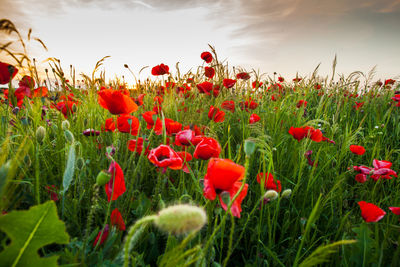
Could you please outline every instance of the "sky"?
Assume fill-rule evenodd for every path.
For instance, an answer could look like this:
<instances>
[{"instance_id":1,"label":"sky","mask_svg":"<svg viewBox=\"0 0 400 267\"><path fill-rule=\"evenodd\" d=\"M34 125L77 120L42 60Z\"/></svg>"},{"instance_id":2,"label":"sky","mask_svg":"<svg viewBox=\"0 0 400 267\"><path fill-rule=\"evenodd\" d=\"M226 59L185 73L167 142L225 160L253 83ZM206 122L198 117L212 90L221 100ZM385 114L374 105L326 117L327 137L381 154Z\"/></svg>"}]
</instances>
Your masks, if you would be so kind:
<instances>
[{"instance_id":1,"label":"sky","mask_svg":"<svg viewBox=\"0 0 400 267\"><path fill-rule=\"evenodd\" d=\"M297 72L300 77L309 76L320 62L319 74L323 76L331 75L333 58L337 55L337 72L347 75L354 71L368 72L376 65L376 79L395 78L400 76L400 0L338 0L334 1L314 0L132 0L23 0L1 0L0 17L11 20L25 37L30 27L33 35L40 38L48 48L47 52L31 40L29 47L29 55L36 58L42 68L49 66L43 62L48 56L60 59L66 73L71 63L79 73L91 73L97 61L105 56L112 56L105 61L103 68L108 78L125 76L125 80L133 83L133 77L123 65L128 64L137 77L141 67L150 66L140 74L140 80L150 76L151 67L163 63L168 65L174 74L177 61L182 74L203 64L199 54L204 51L209 51L209 44L215 47L219 60L226 60L230 67L240 67L247 71L255 70L271 76L276 72L289 79L295 77ZM1 35L0 44L4 44L8 37ZM4 53L0 53L0 60L6 60Z\"/></svg>"}]
</instances>

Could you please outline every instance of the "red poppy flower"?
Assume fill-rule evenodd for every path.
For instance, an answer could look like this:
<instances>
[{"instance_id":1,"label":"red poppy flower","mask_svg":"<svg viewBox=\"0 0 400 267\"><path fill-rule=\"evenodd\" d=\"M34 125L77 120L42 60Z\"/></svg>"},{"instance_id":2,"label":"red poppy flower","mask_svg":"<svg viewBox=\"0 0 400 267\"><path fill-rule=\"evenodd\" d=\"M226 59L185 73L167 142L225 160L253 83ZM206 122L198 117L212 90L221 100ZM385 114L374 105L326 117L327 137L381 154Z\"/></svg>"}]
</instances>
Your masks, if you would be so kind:
<instances>
[{"instance_id":1,"label":"red poppy flower","mask_svg":"<svg viewBox=\"0 0 400 267\"><path fill-rule=\"evenodd\" d=\"M179 131L176 135L175 140L175 144L178 145L188 146L192 143L194 136L195 138L195 134L192 130L188 129L185 129L187 130Z\"/></svg>"},{"instance_id":2,"label":"red poppy flower","mask_svg":"<svg viewBox=\"0 0 400 267\"><path fill-rule=\"evenodd\" d=\"M209 82L206 81L206 82L201 83L196 85L196 86L198 89L200 93L204 93L208 95L210 95L211 90L212 92L213 87L213 83Z\"/></svg>"},{"instance_id":3,"label":"red poppy flower","mask_svg":"<svg viewBox=\"0 0 400 267\"><path fill-rule=\"evenodd\" d=\"M155 165L159 167L161 167L165 169L168 167L173 170L182 169L183 160L182 162L182 160L176 152L170 147L166 145L161 145L151 150L148 156L149 161L153 163Z\"/></svg>"},{"instance_id":4,"label":"red poppy flower","mask_svg":"<svg viewBox=\"0 0 400 267\"><path fill-rule=\"evenodd\" d=\"M106 224L104 229L103 231L99 231L98 235L97 235L95 240L93 244L93 247L97 247L96 246L99 241L100 235L101 237L101 239L99 245L102 245L104 243L108 236L109 232L109 228L108 224Z\"/></svg>"},{"instance_id":5,"label":"red poppy flower","mask_svg":"<svg viewBox=\"0 0 400 267\"><path fill-rule=\"evenodd\" d=\"M354 104L353 107L355 110L359 110L364 104L364 102L359 102L361 103L355 102L355 106Z\"/></svg>"},{"instance_id":6,"label":"red poppy flower","mask_svg":"<svg viewBox=\"0 0 400 267\"><path fill-rule=\"evenodd\" d=\"M384 83L386 87L388 85L393 85L395 82L395 80L391 79L387 79L387 81L386 79Z\"/></svg>"},{"instance_id":7,"label":"red poppy flower","mask_svg":"<svg viewBox=\"0 0 400 267\"><path fill-rule=\"evenodd\" d=\"M223 122L225 119L225 112L218 109L217 107L211 106L209 112L208 111L208 116L210 120L214 120L216 122Z\"/></svg>"},{"instance_id":8,"label":"red poppy flower","mask_svg":"<svg viewBox=\"0 0 400 267\"><path fill-rule=\"evenodd\" d=\"M317 84L314 85L314 89L318 90L321 89L321 85L317 83Z\"/></svg>"},{"instance_id":9,"label":"red poppy flower","mask_svg":"<svg viewBox=\"0 0 400 267\"><path fill-rule=\"evenodd\" d=\"M143 143L144 141L142 137L140 137L136 140L129 140L127 144L128 149L133 152L135 152L140 155L142 153L143 147Z\"/></svg>"},{"instance_id":10,"label":"red poppy flower","mask_svg":"<svg viewBox=\"0 0 400 267\"><path fill-rule=\"evenodd\" d=\"M69 101L61 101L63 102L58 102L56 105L52 104L52 108L56 108L57 110L61 111L65 118L66 118L70 115L74 113L72 108L75 103L76 106L77 102Z\"/></svg>"},{"instance_id":11,"label":"red poppy flower","mask_svg":"<svg viewBox=\"0 0 400 267\"><path fill-rule=\"evenodd\" d=\"M121 214L117 208L116 208L112 211L110 221L111 226L115 226L121 231L125 231L126 227L123 219Z\"/></svg>"},{"instance_id":12,"label":"red poppy flower","mask_svg":"<svg viewBox=\"0 0 400 267\"><path fill-rule=\"evenodd\" d=\"M21 94L30 98L32 98L32 95L30 87L24 86L20 86L19 88L15 90L15 95L20 94Z\"/></svg>"},{"instance_id":13,"label":"red poppy flower","mask_svg":"<svg viewBox=\"0 0 400 267\"><path fill-rule=\"evenodd\" d=\"M33 78L27 75L25 75L25 77L24 75L20 81L19 81L18 85L21 87L26 87L31 88L35 87L35 82Z\"/></svg>"},{"instance_id":14,"label":"red poppy flower","mask_svg":"<svg viewBox=\"0 0 400 267\"><path fill-rule=\"evenodd\" d=\"M259 81L253 81L252 83L252 87L253 89L257 89L263 85L263 83Z\"/></svg>"},{"instance_id":15,"label":"red poppy flower","mask_svg":"<svg viewBox=\"0 0 400 267\"><path fill-rule=\"evenodd\" d=\"M376 222L380 220L385 216L386 212L381 209L377 206L371 203L370 203L363 201L359 201L358 203L360 207L361 211L361 214L363 218L366 222Z\"/></svg>"},{"instance_id":16,"label":"red poppy flower","mask_svg":"<svg viewBox=\"0 0 400 267\"><path fill-rule=\"evenodd\" d=\"M236 82L236 80L230 79L224 79L223 82L224 87L226 87L228 89L234 86Z\"/></svg>"},{"instance_id":17,"label":"red poppy flower","mask_svg":"<svg viewBox=\"0 0 400 267\"><path fill-rule=\"evenodd\" d=\"M231 111L233 114L235 111L235 105L234 101L230 101L226 100L227 101L222 102L221 107L223 109Z\"/></svg>"},{"instance_id":18,"label":"red poppy flower","mask_svg":"<svg viewBox=\"0 0 400 267\"><path fill-rule=\"evenodd\" d=\"M284 82L284 78L282 77L278 77L278 81L280 82Z\"/></svg>"},{"instance_id":19,"label":"red poppy flower","mask_svg":"<svg viewBox=\"0 0 400 267\"><path fill-rule=\"evenodd\" d=\"M219 89L220 89L219 85L215 85L213 88L213 96L216 97L218 96L220 92Z\"/></svg>"},{"instance_id":20,"label":"red poppy flower","mask_svg":"<svg viewBox=\"0 0 400 267\"><path fill-rule=\"evenodd\" d=\"M387 168L391 168L392 164L391 162L383 160L379 160L375 159L373 161L373 165L375 169Z\"/></svg>"},{"instance_id":21,"label":"red poppy flower","mask_svg":"<svg viewBox=\"0 0 400 267\"><path fill-rule=\"evenodd\" d=\"M160 75L169 74L169 67L167 65L161 64L159 65L158 65L152 68L152 72L151 70L152 75L158 76Z\"/></svg>"},{"instance_id":22,"label":"red poppy flower","mask_svg":"<svg viewBox=\"0 0 400 267\"><path fill-rule=\"evenodd\" d=\"M125 183L123 171L120 166L117 162L113 161L110 165L108 171L111 175L111 179L110 180L105 186L105 190L109 203L112 199L114 201L126 191Z\"/></svg>"},{"instance_id":23,"label":"red poppy flower","mask_svg":"<svg viewBox=\"0 0 400 267\"><path fill-rule=\"evenodd\" d=\"M278 180L275 181L273 175L270 173L259 173L257 176L257 181L260 185L262 183L262 179L265 179L264 184L265 189L270 190L274 190L279 193L282 189L281 184L282 183Z\"/></svg>"},{"instance_id":24,"label":"red poppy flower","mask_svg":"<svg viewBox=\"0 0 400 267\"><path fill-rule=\"evenodd\" d=\"M204 178L204 195L207 199L214 200L217 194L219 195L221 205L224 210L227 210L227 203L224 203L221 198L221 193L225 191L229 193L231 199L235 196L242 184L241 180L243 179L245 173L245 169L243 166L236 164L232 161L228 159L211 158L208 164L207 172ZM231 207L231 211L234 216L240 218L241 207L241 203L247 194L248 184L246 184L240 194Z\"/></svg>"},{"instance_id":25,"label":"red poppy flower","mask_svg":"<svg viewBox=\"0 0 400 267\"><path fill-rule=\"evenodd\" d=\"M350 145L350 147L349 148L352 153L359 155L363 155L366 151L364 147L362 146L354 145Z\"/></svg>"},{"instance_id":26,"label":"red poppy flower","mask_svg":"<svg viewBox=\"0 0 400 267\"><path fill-rule=\"evenodd\" d=\"M33 97L47 97L48 95L48 89L45 87L39 87L33 90Z\"/></svg>"},{"instance_id":27,"label":"red poppy flower","mask_svg":"<svg viewBox=\"0 0 400 267\"><path fill-rule=\"evenodd\" d=\"M205 76L208 78L212 79L214 77L215 73L215 72L214 68L210 67L205 67Z\"/></svg>"},{"instance_id":28,"label":"red poppy flower","mask_svg":"<svg viewBox=\"0 0 400 267\"><path fill-rule=\"evenodd\" d=\"M143 105L144 101L143 103L144 96L147 94L139 94L139 95L138 97L133 99L134 102L139 106Z\"/></svg>"},{"instance_id":29,"label":"red poppy flower","mask_svg":"<svg viewBox=\"0 0 400 267\"><path fill-rule=\"evenodd\" d=\"M115 123L113 118L108 118L107 120L106 118L105 124L106 125L102 126L102 130L108 132L114 132L116 128Z\"/></svg>"},{"instance_id":30,"label":"red poppy flower","mask_svg":"<svg viewBox=\"0 0 400 267\"><path fill-rule=\"evenodd\" d=\"M365 166L361 165L363 166L353 166L354 171L360 172L360 173L368 175L369 173L370 175L371 169L372 168Z\"/></svg>"},{"instance_id":31,"label":"red poppy flower","mask_svg":"<svg viewBox=\"0 0 400 267\"><path fill-rule=\"evenodd\" d=\"M246 80L250 79L250 75L246 72L240 72L242 73L238 73L236 76L237 79L241 79Z\"/></svg>"},{"instance_id":32,"label":"red poppy flower","mask_svg":"<svg viewBox=\"0 0 400 267\"><path fill-rule=\"evenodd\" d=\"M254 113L250 115L249 123L252 124L257 122L260 121L261 118L256 114Z\"/></svg>"},{"instance_id":33,"label":"red poppy flower","mask_svg":"<svg viewBox=\"0 0 400 267\"><path fill-rule=\"evenodd\" d=\"M139 130L139 121L135 116L127 115L129 114L124 114L117 117L117 127L120 132L125 133L130 133L130 134L135 136L138 134Z\"/></svg>"},{"instance_id":34,"label":"red poppy flower","mask_svg":"<svg viewBox=\"0 0 400 267\"><path fill-rule=\"evenodd\" d=\"M400 207L389 207L389 208L392 212L393 213L396 215L400 215Z\"/></svg>"},{"instance_id":35,"label":"red poppy flower","mask_svg":"<svg viewBox=\"0 0 400 267\"><path fill-rule=\"evenodd\" d=\"M6 63L0 62L0 84L8 84L15 76L18 72L18 69L16 68L12 65Z\"/></svg>"},{"instance_id":36,"label":"red poppy flower","mask_svg":"<svg viewBox=\"0 0 400 267\"><path fill-rule=\"evenodd\" d=\"M202 52L201 55L201 59L203 59L206 63L210 63L213 59L212 54L209 52Z\"/></svg>"},{"instance_id":37,"label":"red poppy flower","mask_svg":"<svg viewBox=\"0 0 400 267\"><path fill-rule=\"evenodd\" d=\"M190 173L188 166L188 162L192 160L192 155L189 153L185 151L180 151L176 152L182 160L183 162L183 166L182 170L187 173Z\"/></svg>"},{"instance_id":38,"label":"red poppy flower","mask_svg":"<svg viewBox=\"0 0 400 267\"><path fill-rule=\"evenodd\" d=\"M299 100L297 104L296 105L297 108L300 108L302 106L306 107L307 105L307 101L303 100Z\"/></svg>"},{"instance_id":39,"label":"red poppy flower","mask_svg":"<svg viewBox=\"0 0 400 267\"><path fill-rule=\"evenodd\" d=\"M127 94L120 90L104 89L98 92L98 102L103 108L108 109L110 113L114 115L121 114L128 114L137 110L139 108L134 101Z\"/></svg>"},{"instance_id":40,"label":"red poppy flower","mask_svg":"<svg viewBox=\"0 0 400 267\"><path fill-rule=\"evenodd\" d=\"M197 144L193 155L195 158L200 159L207 160L213 157L218 158L221 151L221 147L217 140L213 138L209 137L202 137L201 141Z\"/></svg>"},{"instance_id":41,"label":"red poppy flower","mask_svg":"<svg viewBox=\"0 0 400 267\"><path fill-rule=\"evenodd\" d=\"M355 176L355 180L360 183L362 183L366 182L367 178L367 175L362 173L360 173Z\"/></svg>"},{"instance_id":42,"label":"red poppy flower","mask_svg":"<svg viewBox=\"0 0 400 267\"><path fill-rule=\"evenodd\" d=\"M304 138L305 138L307 134L304 128L303 127L297 128L291 127L289 131L289 135L290 134L299 142Z\"/></svg>"},{"instance_id":43,"label":"red poppy flower","mask_svg":"<svg viewBox=\"0 0 400 267\"><path fill-rule=\"evenodd\" d=\"M302 80L302 78L294 78L293 80L294 82L298 82Z\"/></svg>"},{"instance_id":44,"label":"red poppy flower","mask_svg":"<svg viewBox=\"0 0 400 267\"><path fill-rule=\"evenodd\" d=\"M292 127L290 128L289 132L299 143L303 138L308 137L311 139L316 142L321 142L323 137L322 132L318 129L314 129L314 128L309 126L305 126L305 127L296 128Z\"/></svg>"},{"instance_id":45,"label":"red poppy flower","mask_svg":"<svg viewBox=\"0 0 400 267\"><path fill-rule=\"evenodd\" d=\"M182 128L182 124L178 122L171 120L173 119L165 118L165 125L167 134L170 135L178 133Z\"/></svg>"}]
</instances>

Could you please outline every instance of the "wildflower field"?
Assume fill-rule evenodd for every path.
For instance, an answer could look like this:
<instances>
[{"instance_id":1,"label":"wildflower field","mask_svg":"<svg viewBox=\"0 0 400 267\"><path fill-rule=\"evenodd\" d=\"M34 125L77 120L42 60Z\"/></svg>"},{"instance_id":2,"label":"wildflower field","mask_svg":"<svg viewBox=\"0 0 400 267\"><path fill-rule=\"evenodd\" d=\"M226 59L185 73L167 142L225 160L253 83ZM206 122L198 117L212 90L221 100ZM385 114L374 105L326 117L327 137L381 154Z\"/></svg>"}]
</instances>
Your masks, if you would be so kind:
<instances>
[{"instance_id":1,"label":"wildflower field","mask_svg":"<svg viewBox=\"0 0 400 267\"><path fill-rule=\"evenodd\" d=\"M136 80L137 73L132 73L137 83L128 86L122 79L107 81L101 68L106 57L97 62L92 74L76 74L73 66L65 71L57 59L51 57L43 66L45 75L38 75L39 63L29 57L26 50L20 53L11 51L7 44L1 44L1 53L10 56L10 62L0 62L0 210L0 266L322 266L400 266L400 186L397 176L400 164L400 86L393 76L377 82L370 73L355 72L347 76L336 74L334 61L332 75L318 76L318 68L308 77L283 77L278 74L264 75L239 68L229 68L225 61L220 61L214 48L199 52L199 64L187 74L164 64L150 66L152 79ZM24 49L24 40L10 20L0 20L1 30L18 37L17 43Z\"/></svg>"}]
</instances>

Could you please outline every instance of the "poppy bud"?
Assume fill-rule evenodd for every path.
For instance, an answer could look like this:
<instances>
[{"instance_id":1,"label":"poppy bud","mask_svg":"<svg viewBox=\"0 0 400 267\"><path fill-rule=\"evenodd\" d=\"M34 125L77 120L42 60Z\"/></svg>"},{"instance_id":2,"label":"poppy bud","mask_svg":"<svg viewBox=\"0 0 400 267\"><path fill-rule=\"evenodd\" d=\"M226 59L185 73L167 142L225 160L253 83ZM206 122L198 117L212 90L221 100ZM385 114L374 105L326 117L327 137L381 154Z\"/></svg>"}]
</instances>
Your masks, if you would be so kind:
<instances>
[{"instance_id":1,"label":"poppy bud","mask_svg":"<svg viewBox=\"0 0 400 267\"><path fill-rule=\"evenodd\" d=\"M72 132L68 130L65 130L64 133L64 135L67 141L71 144L74 142L74 136Z\"/></svg>"},{"instance_id":2,"label":"poppy bud","mask_svg":"<svg viewBox=\"0 0 400 267\"><path fill-rule=\"evenodd\" d=\"M179 205L171 206L160 211L157 217L154 222L157 227L164 231L178 235L200 230L206 222L207 217L205 212L203 208L198 207L187 204L181 204Z\"/></svg>"},{"instance_id":3,"label":"poppy bud","mask_svg":"<svg viewBox=\"0 0 400 267\"><path fill-rule=\"evenodd\" d=\"M245 151L246 156L250 156L251 155L255 152L256 144L252 141L248 140L245 140L244 149L244 153Z\"/></svg>"},{"instance_id":4,"label":"poppy bud","mask_svg":"<svg viewBox=\"0 0 400 267\"><path fill-rule=\"evenodd\" d=\"M281 197L283 198L287 198L286 199L290 197L292 193L292 190L291 189L287 189L285 190L281 193Z\"/></svg>"},{"instance_id":5,"label":"poppy bud","mask_svg":"<svg viewBox=\"0 0 400 267\"><path fill-rule=\"evenodd\" d=\"M77 112L77 105L75 103L73 104L71 110L72 108L73 113Z\"/></svg>"},{"instance_id":6,"label":"poppy bud","mask_svg":"<svg viewBox=\"0 0 400 267\"><path fill-rule=\"evenodd\" d=\"M82 158L78 158L76 164L78 169L81 170L82 170L85 164L84 159Z\"/></svg>"},{"instance_id":7,"label":"poppy bud","mask_svg":"<svg viewBox=\"0 0 400 267\"><path fill-rule=\"evenodd\" d=\"M36 139L38 143L42 144L44 139L46 135L46 130L43 126L39 126L36 131Z\"/></svg>"},{"instance_id":8,"label":"poppy bud","mask_svg":"<svg viewBox=\"0 0 400 267\"><path fill-rule=\"evenodd\" d=\"M70 128L70 124L68 120L64 120L62 123L62 129L64 130L68 130Z\"/></svg>"},{"instance_id":9,"label":"poppy bud","mask_svg":"<svg viewBox=\"0 0 400 267\"><path fill-rule=\"evenodd\" d=\"M111 174L106 171L102 170L101 173L100 171L96 178L96 184L100 186L103 186L109 182L111 178Z\"/></svg>"},{"instance_id":10,"label":"poppy bud","mask_svg":"<svg viewBox=\"0 0 400 267\"><path fill-rule=\"evenodd\" d=\"M265 193L263 198L265 199L274 200L278 197L278 193L274 190L269 190Z\"/></svg>"}]
</instances>

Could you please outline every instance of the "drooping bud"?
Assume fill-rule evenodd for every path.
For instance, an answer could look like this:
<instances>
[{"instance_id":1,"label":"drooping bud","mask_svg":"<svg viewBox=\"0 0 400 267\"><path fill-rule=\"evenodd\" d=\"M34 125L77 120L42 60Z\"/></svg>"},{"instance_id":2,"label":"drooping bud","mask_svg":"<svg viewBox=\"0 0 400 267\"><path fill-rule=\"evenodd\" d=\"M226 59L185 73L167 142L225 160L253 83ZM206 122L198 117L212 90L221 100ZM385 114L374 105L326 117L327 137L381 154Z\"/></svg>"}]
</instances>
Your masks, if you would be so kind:
<instances>
[{"instance_id":1,"label":"drooping bud","mask_svg":"<svg viewBox=\"0 0 400 267\"><path fill-rule=\"evenodd\" d=\"M109 182L111 178L111 174L104 170L100 171L96 178L96 184L100 186L103 186Z\"/></svg>"},{"instance_id":2,"label":"drooping bud","mask_svg":"<svg viewBox=\"0 0 400 267\"><path fill-rule=\"evenodd\" d=\"M73 104L71 109L73 113L77 112L77 106L75 103Z\"/></svg>"},{"instance_id":3,"label":"drooping bud","mask_svg":"<svg viewBox=\"0 0 400 267\"><path fill-rule=\"evenodd\" d=\"M68 120L64 120L62 123L62 129L65 130L69 130L70 126L70 124Z\"/></svg>"},{"instance_id":4,"label":"drooping bud","mask_svg":"<svg viewBox=\"0 0 400 267\"><path fill-rule=\"evenodd\" d=\"M271 201L275 200L278 196L278 193L274 190L268 190L264 195L264 199L269 199Z\"/></svg>"},{"instance_id":5,"label":"drooping bud","mask_svg":"<svg viewBox=\"0 0 400 267\"><path fill-rule=\"evenodd\" d=\"M46 134L46 130L43 126L39 126L36 131L36 139L38 143L42 144L45 138Z\"/></svg>"},{"instance_id":6,"label":"drooping bud","mask_svg":"<svg viewBox=\"0 0 400 267\"><path fill-rule=\"evenodd\" d=\"M287 189L285 190L281 193L281 197L284 198L289 198L291 196L292 192L292 191L291 189Z\"/></svg>"},{"instance_id":7,"label":"drooping bud","mask_svg":"<svg viewBox=\"0 0 400 267\"><path fill-rule=\"evenodd\" d=\"M65 130L64 133L64 135L67 141L71 144L74 142L74 136L71 131L67 130Z\"/></svg>"},{"instance_id":8,"label":"drooping bud","mask_svg":"<svg viewBox=\"0 0 400 267\"><path fill-rule=\"evenodd\" d=\"M187 204L181 204L179 205L171 206L160 211L157 217L154 222L157 227L164 231L178 235L200 230L205 224L207 219L206 214L203 208L198 207Z\"/></svg>"}]
</instances>

